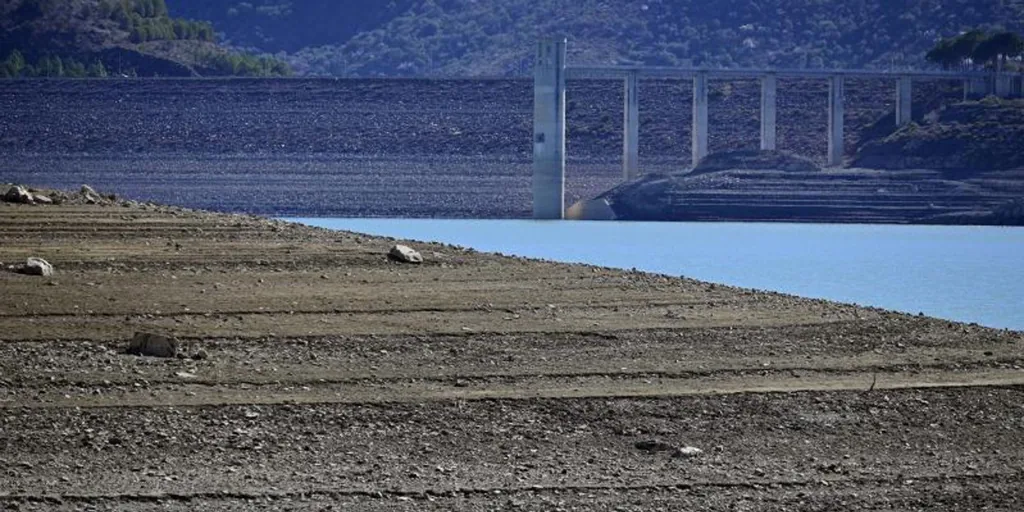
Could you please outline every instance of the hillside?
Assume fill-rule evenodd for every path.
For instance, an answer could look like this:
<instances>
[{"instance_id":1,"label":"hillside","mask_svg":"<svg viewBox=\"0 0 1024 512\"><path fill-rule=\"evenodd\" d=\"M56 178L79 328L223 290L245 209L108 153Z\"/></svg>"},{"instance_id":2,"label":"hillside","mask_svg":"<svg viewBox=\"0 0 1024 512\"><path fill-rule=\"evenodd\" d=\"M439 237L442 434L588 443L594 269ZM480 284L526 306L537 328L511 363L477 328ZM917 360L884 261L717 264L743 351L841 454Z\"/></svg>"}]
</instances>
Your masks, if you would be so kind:
<instances>
[{"instance_id":1,"label":"hillside","mask_svg":"<svg viewBox=\"0 0 1024 512\"><path fill-rule=\"evenodd\" d=\"M0 6L0 77L48 77L163 76L269 76L290 74L290 70L284 62L268 57L259 57L230 50L217 42L213 27L209 22L171 17L164 0L5 0Z\"/></svg>"},{"instance_id":2,"label":"hillside","mask_svg":"<svg viewBox=\"0 0 1024 512\"><path fill-rule=\"evenodd\" d=\"M861 67L925 66L924 56L939 38L973 28L1002 28L1019 31L1024 27L1024 3L998 0L908 0L900 3L881 0L725 0L711 3L688 0L607 1L523 0L393 0L389 2L358 0L292 2L281 0L222 1L174 0L168 3L173 15L210 20L228 43L272 53L282 52L300 73L346 76L413 75L516 75L528 72L530 49L538 37L564 33L570 40L571 61L593 63L638 63L662 65L696 64L714 66Z\"/></svg>"},{"instance_id":3,"label":"hillside","mask_svg":"<svg viewBox=\"0 0 1024 512\"><path fill-rule=\"evenodd\" d=\"M1003 100L990 97L980 101L963 102L940 108L923 117L920 123L914 123L876 138L866 140L856 154L855 165L879 169L910 169L919 168L967 171L1002 170L1024 168L1024 100Z\"/></svg>"}]
</instances>

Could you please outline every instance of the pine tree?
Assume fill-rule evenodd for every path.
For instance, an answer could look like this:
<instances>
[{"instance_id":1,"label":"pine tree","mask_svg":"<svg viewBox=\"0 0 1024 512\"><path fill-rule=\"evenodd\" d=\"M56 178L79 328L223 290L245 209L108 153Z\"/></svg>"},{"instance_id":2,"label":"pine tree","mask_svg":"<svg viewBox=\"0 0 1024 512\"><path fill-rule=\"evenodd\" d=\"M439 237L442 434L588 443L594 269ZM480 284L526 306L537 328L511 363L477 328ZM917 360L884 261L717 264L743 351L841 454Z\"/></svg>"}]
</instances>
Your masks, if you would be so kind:
<instances>
[{"instance_id":1,"label":"pine tree","mask_svg":"<svg viewBox=\"0 0 1024 512\"><path fill-rule=\"evenodd\" d=\"M0 72L6 77L16 77L21 76L26 64L23 55L17 50L13 50L0 67Z\"/></svg>"},{"instance_id":2,"label":"pine tree","mask_svg":"<svg viewBox=\"0 0 1024 512\"><path fill-rule=\"evenodd\" d=\"M87 71L88 76L93 77L100 78L104 78L108 77L108 73L102 61L97 60L91 65L89 67Z\"/></svg>"},{"instance_id":3,"label":"pine tree","mask_svg":"<svg viewBox=\"0 0 1024 512\"><path fill-rule=\"evenodd\" d=\"M64 71L64 76L76 78L82 78L87 76L87 71L85 65L74 59L69 59L65 62Z\"/></svg>"}]
</instances>

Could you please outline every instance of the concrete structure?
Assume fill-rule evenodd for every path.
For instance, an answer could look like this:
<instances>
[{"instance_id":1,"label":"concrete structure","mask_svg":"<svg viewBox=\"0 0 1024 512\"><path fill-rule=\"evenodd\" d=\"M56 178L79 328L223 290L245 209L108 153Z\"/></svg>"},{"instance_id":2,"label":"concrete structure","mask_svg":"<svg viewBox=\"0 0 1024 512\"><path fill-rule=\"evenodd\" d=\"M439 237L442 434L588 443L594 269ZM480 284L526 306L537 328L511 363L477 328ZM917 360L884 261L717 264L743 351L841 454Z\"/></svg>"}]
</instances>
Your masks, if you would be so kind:
<instances>
[{"instance_id":1,"label":"concrete structure","mask_svg":"<svg viewBox=\"0 0 1024 512\"><path fill-rule=\"evenodd\" d=\"M624 82L623 149L623 180L631 180L640 176L639 151L639 85L643 78L692 80L694 93L691 150L692 165L697 165L708 153L709 130L708 117L708 88L710 79L756 79L761 81L761 149L774 150L777 145L777 79L783 78L827 79L829 83L828 130L826 135L828 143L827 161L830 166L842 166L844 154L845 79L849 77L892 79L896 84L896 124L904 125L912 120L913 85L915 81L950 80L963 82L965 97L981 97L993 91L1005 96L1020 95L1021 75L995 75L986 72L772 69L703 69L668 67L589 66L571 67L566 66L566 40L541 40L537 50L535 71L534 148L533 190L534 196L534 217L538 219L560 219L564 217L565 138L566 81L576 79L619 80Z\"/></svg>"},{"instance_id":2,"label":"concrete structure","mask_svg":"<svg viewBox=\"0 0 1024 512\"><path fill-rule=\"evenodd\" d=\"M964 81L964 99L966 100L982 98L988 94L988 81L987 77L972 77Z\"/></svg>"},{"instance_id":3,"label":"concrete structure","mask_svg":"<svg viewBox=\"0 0 1024 512\"><path fill-rule=\"evenodd\" d=\"M626 77L624 85L623 156L623 181L629 181L639 177L639 101L638 78L637 73L631 73Z\"/></svg>"},{"instance_id":4,"label":"concrete structure","mask_svg":"<svg viewBox=\"0 0 1024 512\"><path fill-rule=\"evenodd\" d=\"M999 97L1006 98L1010 97L1014 95L1015 81L1016 76L1005 74L994 76L994 94Z\"/></svg>"},{"instance_id":5,"label":"concrete structure","mask_svg":"<svg viewBox=\"0 0 1024 512\"><path fill-rule=\"evenodd\" d=\"M912 96L912 78L908 77L902 77L897 81L896 102L896 126L903 126L910 123L913 119Z\"/></svg>"},{"instance_id":6,"label":"concrete structure","mask_svg":"<svg viewBox=\"0 0 1024 512\"><path fill-rule=\"evenodd\" d=\"M838 167L843 166L844 146L845 83L844 76L831 76L829 80L828 141L827 161L829 166Z\"/></svg>"},{"instance_id":7,"label":"concrete structure","mask_svg":"<svg viewBox=\"0 0 1024 512\"><path fill-rule=\"evenodd\" d=\"M777 79L775 75L770 74L765 76L761 79L761 83L760 126L761 126L760 147L763 150L776 150L777 128Z\"/></svg>"},{"instance_id":8,"label":"concrete structure","mask_svg":"<svg viewBox=\"0 0 1024 512\"><path fill-rule=\"evenodd\" d=\"M534 155L533 182L533 210L535 219L562 219L564 214L565 145L566 79L565 67L567 43L565 39L557 40L541 41L538 47L535 63L535 80L533 149Z\"/></svg>"},{"instance_id":9,"label":"concrete structure","mask_svg":"<svg viewBox=\"0 0 1024 512\"><path fill-rule=\"evenodd\" d=\"M709 130L708 115L708 73L697 73L693 78L693 118L691 136L691 157L693 166L699 164L708 153Z\"/></svg>"}]
</instances>

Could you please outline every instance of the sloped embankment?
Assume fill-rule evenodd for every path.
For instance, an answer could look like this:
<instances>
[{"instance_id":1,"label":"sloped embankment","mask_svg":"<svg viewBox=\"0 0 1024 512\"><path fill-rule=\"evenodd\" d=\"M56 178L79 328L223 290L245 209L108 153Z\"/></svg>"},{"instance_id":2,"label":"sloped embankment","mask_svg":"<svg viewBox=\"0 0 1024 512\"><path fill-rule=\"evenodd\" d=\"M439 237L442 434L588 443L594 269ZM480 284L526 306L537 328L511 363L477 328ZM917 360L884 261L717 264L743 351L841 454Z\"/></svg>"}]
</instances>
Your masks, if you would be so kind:
<instances>
[{"instance_id":1,"label":"sloped embankment","mask_svg":"<svg viewBox=\"0 0 1024 512\"><path fill-rule=\"evenodd\" d=\"M987 213L993 208L1024 193L1024 181L1014 173L982 173L965 178L954 172L923 170L820 169L804 159L768 152L740 152L709 157L707 163L689 172L653 175L620 186L600 196L610 204L617 218L626 220L693 221L722 220L745 221L845 222L907 223L914 222L948 222L947 217L968 214L977 216Z\"/></svg>"},{"instance_id":2,"label":"sloped embankment","mask_svg":"<svg viewBox=\"0 0 1024 512\"><path fill-rule=\"evenodd\" d=\"M1024 167L1024 100L1007 100L991 97L980 101L964 102L944 107L925 116L920 124L914 123L863 144L856 155L854 166L880 169L928 169L953 170L970 175L993 170L1004 170Z\"/></svg>"}]
</instances>

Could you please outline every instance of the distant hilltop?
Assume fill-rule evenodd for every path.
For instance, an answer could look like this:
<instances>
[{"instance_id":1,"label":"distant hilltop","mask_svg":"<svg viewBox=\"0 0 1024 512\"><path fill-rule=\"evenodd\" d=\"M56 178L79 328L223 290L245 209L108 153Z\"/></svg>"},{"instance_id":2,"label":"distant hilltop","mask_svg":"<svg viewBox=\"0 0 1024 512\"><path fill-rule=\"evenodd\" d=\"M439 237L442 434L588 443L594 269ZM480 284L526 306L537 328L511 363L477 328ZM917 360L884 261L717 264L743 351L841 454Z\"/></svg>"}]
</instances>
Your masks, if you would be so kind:
<instances>
[{"instance_id":1,"label":"distant hilltop","mask_svg":"<svg viewBox=\"0 0 1024 512\"><path fill-rule=\"evenodd\" d=\"M212 23L171 16L165 0L6 0L0 3L0 77L200 76L280 76L292 73L286 63L273 57L256 55L231 49L220 44Z\"/></svg>"},{"instance_id":2,"label":"distant hilltop","mask_svg":"<svg viewBox=\"0 0 1024 512\"><path fill-rule=\"evenodd\" d=\"M235 76L324 75L350 77L408 76L522 76L530 73L532 49L539 38L558 34L570 38L570 62L581 64L634 64L672 66L830 68L912 68L948 66L952 54L934 51L938 42L966 33L1024 32L1024 1L986 0L859 0L727 0L712 2L704 0L387 0L0 0L0 73L7 76L93 76L116 75L177 76Z\"/></svg>"},{"instance_id":3,"label":"distant hilltop","mask_svg":"<svg viewBox=\"0 0 1024 512\"><path fill-rule=\"evenodd\" d=\"M887 0L727 0L711 2L706 0L582 0L573 2L552 0L247 0L167 0L171 15L210 21L228 44L284 56L299 74L350 76L504 76L525 74L529 72L531 49L539 37L562 33L570 39L571 62L592 64L697 65L735 67L883 68L928 66L925 56L939 40L972 30L1021 32L1024 27L1024 2L997 0L910 0L898 3Z\"/></svg>"}]
</instances>

